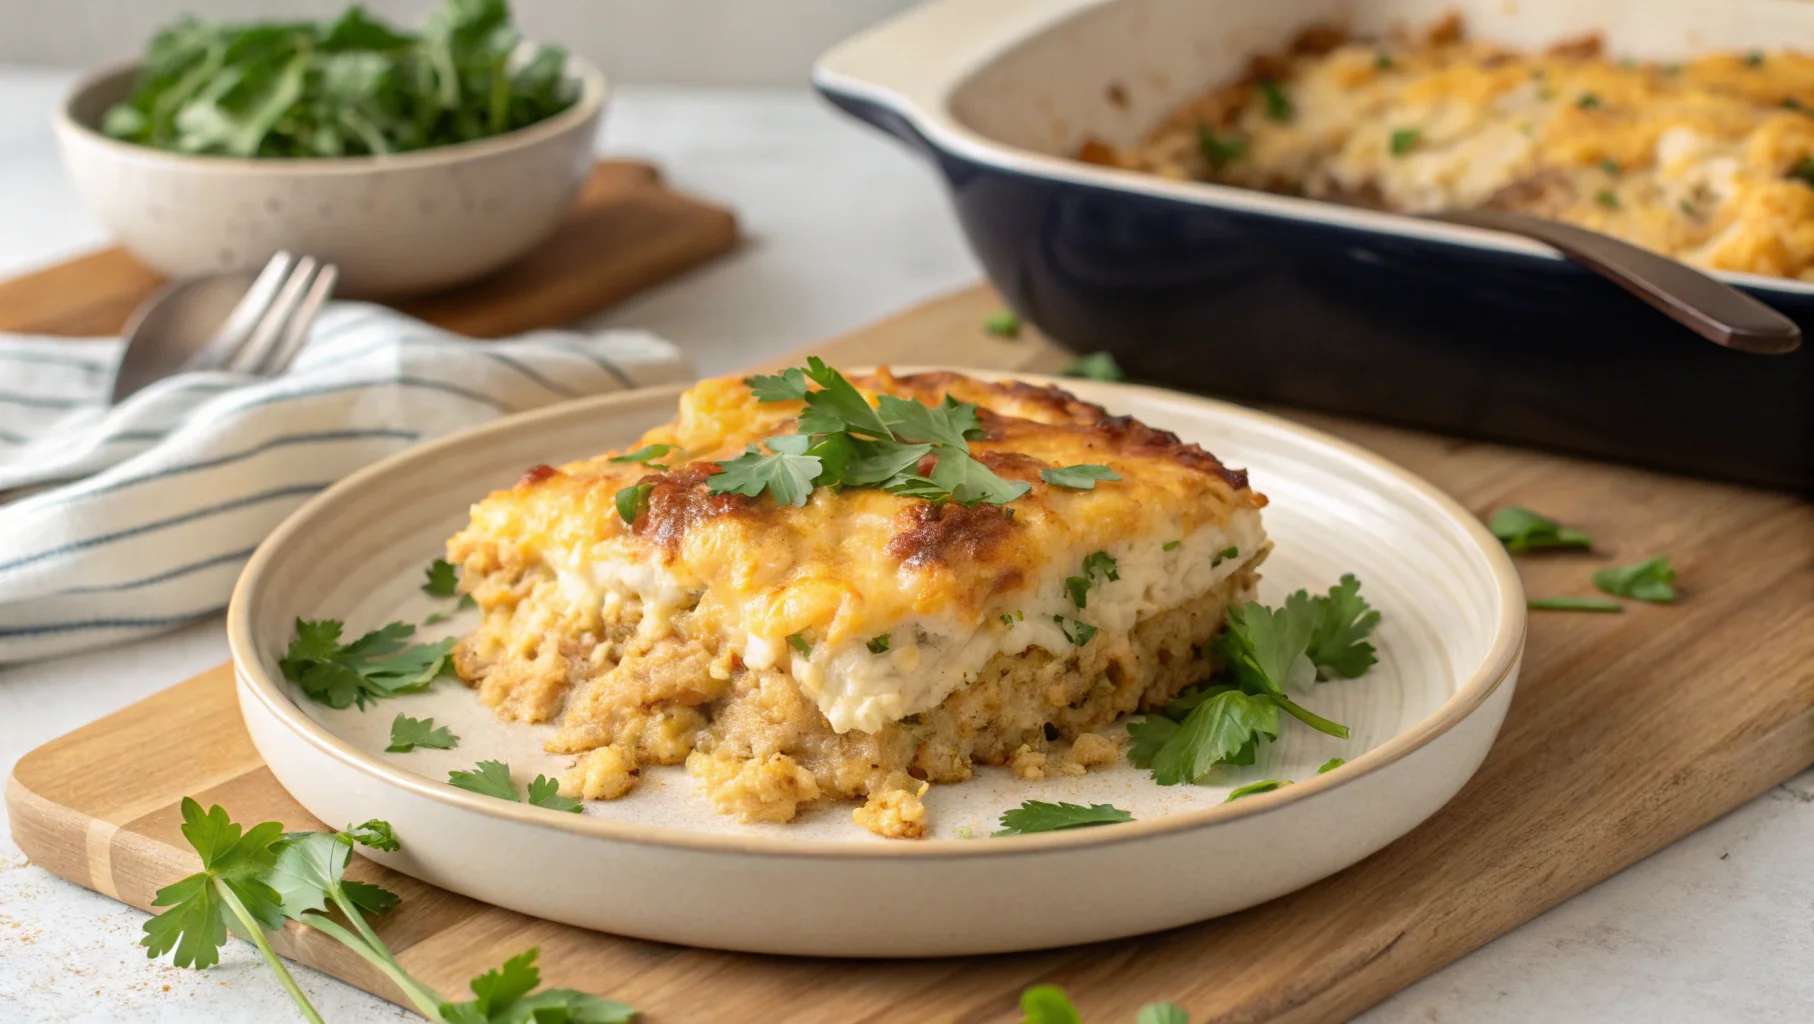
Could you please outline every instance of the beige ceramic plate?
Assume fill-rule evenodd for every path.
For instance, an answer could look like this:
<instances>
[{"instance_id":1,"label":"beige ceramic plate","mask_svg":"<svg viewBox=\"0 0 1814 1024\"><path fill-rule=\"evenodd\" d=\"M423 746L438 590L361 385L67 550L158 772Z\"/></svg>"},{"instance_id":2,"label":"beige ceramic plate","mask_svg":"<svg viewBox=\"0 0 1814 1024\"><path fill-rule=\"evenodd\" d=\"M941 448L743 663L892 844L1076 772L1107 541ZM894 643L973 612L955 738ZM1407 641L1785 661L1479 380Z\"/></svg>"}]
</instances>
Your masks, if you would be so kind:
<instances>
[{"instance_id":1,"label":"beige ceramic plate","mask_svg":"<svg viewBox=\"0 0 1814 1024\"><path fill-rule=\"evenodd\" d=\"M1029 784L995 768L928 795L937 835L919 842L880 840L852 824L848 804L825 807L789 825L743 825L713 813L682 768L653 768L633 795L570 815L497 800L445 785L448 769L507 759L519 784L565 765L539 748L546 729L500 724L457 682L358 712L299 701L276 667L297 617L345 619L351 632L449 607L420 593L423 571L478 497L538 463L559 463L625 444L674 412L675 387L620 394L526 414L416 448L347 479L299 510L259 548L235 591L228 622L244 715L256 745L278 780L324 822L389 819L405 845L383 863L448 889L545 918L667 942L774 953L856 956L954 955L1064 945L1163 929L1245 908L1339 871L1402 835L1437 810L1476 770L1496 735L1512 692L1525 636L1522 592L1507 555L1467 512L1424 482L1367 452L1277 418L1220 402L1125 385L1062 381L1081 396L1198 442L1250 475L1271 501L1264 518L1276 548L1266 565L1261 598L1269 603L1302 586L1321 590L1352 571L1384 619L1375 637L1381 663L1363 679L1320 684L1303 702L1353 729L1346 742L1291 724L1257 764L1195 786L1159 787L1130 766ZM1135 823L1026 837L987 839L1001 811L1026 799L1112 803L1135 814ZM389 722L399 711L453 726L456 750L385 754ZM1224 804L1229 788L1264 777L1296 780L1280 791ZM1321 777L1315 768L1336 755L1349 763ZM458 617L424 635L471 626Z\"/></svg>"}]
</instances>

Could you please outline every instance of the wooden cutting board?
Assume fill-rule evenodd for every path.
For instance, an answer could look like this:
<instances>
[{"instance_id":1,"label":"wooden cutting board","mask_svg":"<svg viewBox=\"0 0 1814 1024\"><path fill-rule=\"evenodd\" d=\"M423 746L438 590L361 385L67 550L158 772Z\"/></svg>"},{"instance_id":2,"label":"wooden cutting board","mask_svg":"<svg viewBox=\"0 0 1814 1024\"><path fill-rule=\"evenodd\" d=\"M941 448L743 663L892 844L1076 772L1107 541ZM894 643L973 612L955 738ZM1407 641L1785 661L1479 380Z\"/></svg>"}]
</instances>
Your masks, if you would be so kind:
<instances>
[{"instance_id":1,"label":"wooden cutting board","mask_svg":"<svg viewBox=\"0 0 1814 1024\"><path fill-rule=\"evenodd\" d=\"M1525 672L1498 743L1477 776L1430 822L1357 866L1300 892L1233 916L1148 937L1041 953L938 961L832 961L720 953L611 937L503 911L361 864L405 899L380 928L409 971L442 992L460 991L468 977L531 945L541 946L548 982L603 993L640 1007L650 1023L703 1022L1015 1021L1017 993L1036 980L1063 984L1092 1024L1128 1023L1142 1003L1163 998L1186 1006L1193 1022L1341 1021L1814 764L1814 508L1781 495L1309 415L1294 416L1371 447L1424 475L1481 514L1507 502L1529 505L1593 533L1598 551L1519 559L1531 594L1584 594L1591 568L1667 552L1682 572L1680 601L1612 615L1537 613L1531 627ZM39 864L68 879L144 908L156 888L197 869L177 830L180 796L221 803L242 823L276 818L292 828L321 827L272 780L241 727L229 672L224 666L41 747L18 763L7 791L16 842ZM836 364L945 362L995 368L1051 370L1065 357L1039 338L994 339L978 329L998 301L981 287L945 298L811 349ZM291 929L281 950L393 1000L384 981L337 947ZM1132 874L1129 885L1165 884Z\"/></svg>"},{"instance_id":2,"label":"wooden cutting board","mask_svg":"<svg viewBox=\"0 0 1814 1024\"><path fill-rule=\"evenodd\" d=\"M562 226L527 257L479 281L445 292L390 302L395 307L458 333L486 338L571 323L734 248L738 239L737 223L731 212L665 188L655 167L635 160L598 162ZM136 307L165 282L124 250L114 248L97 252L0 284L0 330L68 336L100 336L118 333Z\"/></svg>"}]
</instances>

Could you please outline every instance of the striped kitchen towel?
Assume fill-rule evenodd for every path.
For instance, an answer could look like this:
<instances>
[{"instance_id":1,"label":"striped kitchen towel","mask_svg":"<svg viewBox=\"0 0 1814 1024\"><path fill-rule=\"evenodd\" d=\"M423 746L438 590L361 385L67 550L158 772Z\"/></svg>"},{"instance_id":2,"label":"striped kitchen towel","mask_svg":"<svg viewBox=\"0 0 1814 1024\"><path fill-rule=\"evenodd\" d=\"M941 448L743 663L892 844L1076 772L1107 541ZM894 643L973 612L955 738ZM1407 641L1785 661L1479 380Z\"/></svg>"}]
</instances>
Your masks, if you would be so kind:
<instances>
[{"instance_id":1,"label":"striped kitchen towel","mask_svg":"<svg viewBox=\"0 0 1814 1024\"><path fill-rule=\"evenodd\" d=\"M509 414L586 395L690 379L691 370L675 346L648 333L619 331L591 335L547 330L493 343L464 339L383 307L337 302L323 311L292 369L273 379L218 372L186 374L160 381L115 406L107 402L121 342L0 336L0 663L24 661L145 636L223 611L241 566L266 534L308 498L347 474L415 443Z\"/></svg>"}]
</instances>

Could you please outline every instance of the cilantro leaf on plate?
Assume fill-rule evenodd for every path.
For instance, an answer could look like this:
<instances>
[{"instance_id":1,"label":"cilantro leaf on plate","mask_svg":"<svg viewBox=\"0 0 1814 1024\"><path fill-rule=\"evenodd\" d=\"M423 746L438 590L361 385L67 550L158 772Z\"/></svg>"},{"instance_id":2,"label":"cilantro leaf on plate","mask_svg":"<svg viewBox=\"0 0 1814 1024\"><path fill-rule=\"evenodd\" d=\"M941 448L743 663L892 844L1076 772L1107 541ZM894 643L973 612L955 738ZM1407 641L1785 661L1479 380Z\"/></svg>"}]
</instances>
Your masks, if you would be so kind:
<instances>
[{"instance_id":1,"label":"cilantro leaf on plate","mask_svg":"<svg viewBox=\"0 0 1814 1024\"><path fill-rule=\"evenodd\" d=\"M1644 561L1624 566L1604 568L1593 573L1592 580L1595 587L1608 594L1656 603L1666 603L1675 600L1676 592L1672 585L1678 575L1667 556L1657 556Z\"/></svg>"},{"instance_id":2,"label":"cilantro leaf on plate","mask_svg":"<svg viewBox=\"0 0 1814 1024\"><path fill-rule=\"evenodd\" d=\"M1495 511L1488 524L1489 531L1511 552L1516 554L1547 548L1588 548L1592 546L1592 537L1580 531L1560 526L1557 522L1525 508L1514 506L1508 506Z\"/></svg>"},{"instance_id":3,"label":"cilantro leaf on plate","mask_svg":"<svg viewBox=\"0 0 1814 1024\"><path fill-rule=\"evenodd\" d=\"M1057 986L1043 984L1029 987L1021 993L1020 1008L1023 1015L1021 1024L1082 1024L1081 1018L1066 994Z\"/></svg>"},{"instance_id":4,"label":"cilantro leaf on plate","mask_svg":"<svg viewBox=\"0 0 1814 1024\"><path fill-rule=\"evenodd\" d=\"M1111 467L1093 464L1079 464L1063 467L1048 468L1040 472L1041 479L1052 485L1069 489L1082 490L1093 490L1098 481L1118 481L1122 479Z\"/></svg>"},{"instance_id":5,"label":"cilantro leaf on plate","mask_svg":"<svg viewBox=\"0 0 1814 1024\"><path fill-rule=\"evenodd\" d=\"M426 580L421 589L429 595L439 597L453 597L457 594L458 571L455 566L443 559L437 557L426 570Z\"/></svg>"},{"instance_id":6,"label":"cilantro leaf on plate","mask_svg":"<svg viewBox=\"0 0 1814 1024\"><path fill-rule=\"evenodd\" d=\"M539 970L534 964L539 951L533 948L471 980L469 986L476 999L460 1003L444 1002L440 1008L440 1017L448 1024L628 1024L636 1015L636 1011L624 1004L568 989L533 991L540 982Z\"/></svg>"},{"instance_id":7,"label":"cilantro leaf on plate","mask_svg":"<svg viewBox=\"0 0 1814 1024\"><path fill-rule=\"evenodd\" d=\"M1140 1008L1135 1019L1135 1024L1189 1024L1189 1016L1184 1010L1174 1004L1161 1002L1148 1004Z\"/></svg>"},{"instance_id":8,"label":"cilantro leaf on plate","mask_svg":"<svg viewBox=\"0 0 1814 1024\"><path fill-rule=\"evenodd\" d=\"M1099 351L1080 356L1060 371L1061 376L1111 382L1118 382L1126 379L1126 375L1111 354L1105 351Z\"/></svg>"},{"instance_id":9,"label":"cilantro leaf on plate","mask_svg":"<svg viewBox=\"0 0 1814 1024\"><path fill-rule=\"evenodd\" d=\"M409 752L418 747L434 749L452 749L457 743L457 739L446 726L436 727L433 718L417 719L399 713L392 722L390 734L390 743L385 749L390 752Z\"/></svg>"},{"instance_id":10,"label":"cilantro leaf on plate","mask_svg":"<svg viewBox=\"0 0 1814 1024\"><path fill-rule=\"evenodd\" d=\"M1326 595L1311 599L1317 611L1317 618L1308 643L1307 654L1323 678L1332 675L1344 678L1355 678L1365 673L1377 660L1374 647L1363 640L1379 624L1380 616L1359 594L1360 583L1352 574L1345 574Z\"/></svg>"},{"instance_id":11,"label":"cilantro leaf on plate","mask_svg":"<svg viewBox=\"0 0 1814 1024\"><path fill-rule=\"evenodd\" d=\"M1280 706L1265 695L1250 695L1237 690L1225 690L1207 699L1195 707L1151 760L1150 766L1155 781L1164 786L1197 782L1218 764L1251 764L1259 737L1276 740L1280 725Z\"/></svg>"},{"instance_id":12,"label":"cilantro leaf on plate","mask_svg":"<svg viewBox=\"0 0 1814 1024\"><path fill-rule=\"evenodd\" d=\"M768 445L774 453L765 455L754 445L747 446L743 454L726 462L719 463L723 471L707 477L708 489L715 494L735 493L757 498L767 489L779 505L804 506L821 469L821 459L805 455L803 445L799 454L789 454L775 448L777 442L788 444L785 438L771 438Z\"/></svg>"},{"instance_id":13,"label":"cilantro leaf on plate","mask_svg":"<svg viewBox=\"0 0 1814 1024\"><path fill-rule=\"evenodd\" d=\"M558 811L579 813L583 803L578 799L560 795L558 781L539 774L528 786L527 802L532 805Z\"/></svg>"},{"instance_id":14,"label":"cilantro leaf on plate","mask_svg":"<svg viewBox=\"0 0 1814 1024\"><path fill-rule=\"evenodd\" d=\"M1243 797L1276 790L1292 783L1288 780L1280 780L1273 779L1259 781L1238 787L1231 791L1224 802L1232 802Z\"/></svg>"},{"instance_id":15,"label":"cilantro leaf on plate","mask_svg":"<svg viewBox=\"0 0 1814 1024\"><path fill-rule=\"evenodd\" d=\"M425 690L448 667L454 637L432 643L408 644L415 627L405 623L392 623L343 646L339 643L342 626L337 620L296 620L296 634L279 666L284 676L312 700L340 709L354 704L363 709L368 701Z\"/></svg>"},{"instance_id":16,"label":"cilantro leaf on plate","mask_svg":"<svg viewBox=\"0 0 1814 1024\"><path fill-rule=\"evenodd\" d=\"M452 770L449 775L449 784L476 793L518 803L522 798L511 778L508 764L494 760L479 761L473 770Z\"/></svg>"},{"instance_id":17,"label":"cilantro leaf on plate","mask_svg":"<svg viewBox=\"0 0 1814 1024\"><path fill-rule=\"evenodd\" d=\"M1002 829L992 834L999 836L1030 834L1129 822L1134 820L1130 813L1107 804L1084 806L1068 803L1050 803L1030 800L1001 814Z\"/></svg>"}]
</instances>

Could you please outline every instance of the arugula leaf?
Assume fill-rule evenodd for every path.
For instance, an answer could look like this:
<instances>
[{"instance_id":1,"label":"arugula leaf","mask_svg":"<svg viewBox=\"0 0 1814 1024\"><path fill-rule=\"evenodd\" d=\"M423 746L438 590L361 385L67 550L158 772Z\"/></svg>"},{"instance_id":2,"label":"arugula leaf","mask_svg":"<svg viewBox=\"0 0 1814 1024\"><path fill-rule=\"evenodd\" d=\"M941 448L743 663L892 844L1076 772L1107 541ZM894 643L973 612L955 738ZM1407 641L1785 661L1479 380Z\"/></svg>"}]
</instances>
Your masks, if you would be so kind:
<instances>
[{"instance_id":1,"label":"arugula leaf","mask_svg":"<svg viewBox=\"0 0 1814 1024\"><path fill-rule=\"evenodd\" d=\"M653 462L654 459L661 458L676 450L676 446L665 444L651 444L618 456L612 457L609 461L616 463L636 463L647 464L652 468L663 469L667 468Z\"/></svg>"},{"instance_id":2,"label":"arugula leaf","mask_svg":"<svg viewBox=\"0 0 1814 1024\"><path fill-rule=\"evenodd\" d=\"M1178 722L1170 718L1157 715L1149 715L1140 720L1127 723L1127 733L1129 738L1128 757L1130 763L1141 769L1150 769L1158 754L1179 730Z\"/></svg>"},{"instance_id":3,"label":"arugula leaf","mask_svg":"<svg viewBox=\"0 0 1814 1024\"><path fill-rule=\"evenodd\" d=\"M1060 371L1060 376L1091 379L1099 381L1116 382L1125 380L1127 376L1109 352L1095 352L1081 356L1070 363Z\"/></svg>"},{"instance_id":4,"label":"arugula leaf","mask_svg":"<svg viewBox=\"0 0 1814 1024\"><path fill-rule=\"evenodd\" d=\"M1254 696L1235 690L1227 690L1216 694L1196 706L1153 758L1150 765L1155 781L1164 786L1198 781L1217 765L1251 763L1258 738L1276 739L1279 731L1279 705L1263 696Z\"/></svg>"},{"instance_id":5,"label":"arugula leaf","mask_svg":"<svg viewBox=\"0 0 1814 1024\"><path fill-rule=\"evenodd\" d=\"M279 666L283 675L311 699L338 709L354 704L363 709L368 701L423 691L448 668L454 637L431 643L408 645L415 628L407 623L392 623L343 646L339 643L343 624L335 620L296 620L296 634Z\"/></svg>"},{"instance_id":6,"label":"arugula leaf","mask_svg":"<svg viewBox=\"0 0 1814 1024\"><path fill-rule=\"evenodd\" d=\"M1137 1013L1135 1024L1189 1024L1189 1016L1182 1008L1170 1003L1152 1003L1141 1007Z\"/></svg>"},{"instance_id":7,"label":"arugula leaf","mask_svg":"<svg viewBox=\"0 0 1814 1024\"><path fill-rule=\"evenodd\" d=\"M1322 764L1317 770L1317 774L1323 774L1340 767L1345 764L1345 759L1340 757L1335 757Z\"/></svg>"},{"instance_id":8,"label":"arugula leaf","mask_svg":"<svg viewBox=\"0 0 1814 1024\"><path fill-rule=\"evenodd\" d=\"M528 786L527 802L532 805L557 811L579 813L582 807L582 801L576 798L559 795L559 782L539 774Z\"/></svg>"},{"instance_id":9,"label":"arugula leaf","mask_svg":"<svg viewBox=\"0 0 1814 1024\"><path fill-rule=\"evenodd\" d=\"M869 640L866 645L868 650L873 654L883 654L889 650L891 642L891 634L881 634Z\"/></svg>"},{"instance_id":10,"label":"arugula leaf","mask_svg":"<svg viewBox=\"0 0 1814 1024\"><path fill-rule=\"evenodd\" d=\"M992 314L983 321L982 327L985 332L1003 337L1011 338L1018 337L1022 324L1021 319L1009 309L1002 309Z\"/></svg>"},{"instance_id":11,"label":"arugula leaf","mask_svg":"<svg viewBox=\"0 0 1814 1024\"><path fill-rule=\"evenodd\" d=\"M1534 610L1575 611L1618 613L1623 613L1624 607L1618 600L1590 596L1580 597L1561 596L1563 597L1535 598L1527 599L1527 609Z\"/></svg>"},{"instance_id":12,"label":"arugula leaf","mask_svg":"<svg viewBox=\"0 0 1814 1024\"><path fill-rule=\"evenodd\" d=\"M448 1024L628 1024L636 1015L636 1011L624 1004L568 989L551 989L531 994L540 981L540 972L534 965L539 949L532 948L473 979L468 984L476 999L460 1003L443 1002L439 1009L439 1017Z\"/></svg>"},{"instance_id":13,"label":"arugula leaf","mask_svg":"<svg viewBox=\"0 0 1814 1024\"><path fill-rule=\"evenodd\" d=\"M1644 561L1624 566L1604 568L1593 573L1592 580L1595 587L1608 594L1656 603L1666 603L1675 600L1676 592L1672 585L1678 575L1667 556L1657 556Z\"/></svg>"},{"instance_id":14,"label":"arugula leaf","mask_svg":"<svg viewBox=\"0 0 1814 1024\"><path fill-rule=\"evenodd\" d=\"M433 717L417 720L400 712L392 722L390 734L390 743L385 749L390 752L409 752L418 747L434 749L452 749L457 743L457 739L446 726L435 727Z\"/></svg>"},{"instance_id":15,"label":"arugula leaf","mask_svg":"<svg viewBox=\"0 0 1814 1024\"><path fill-rule=\"evenodd\" d=\"M395 852L400 849L400 844L395 837L392 827L386 820L372 819L358 826L349 826L344 834L356 842L385 852Z\"/></svg>"},{"instance_id":16,"label":"arugula leaf","mask_svg":"<svg viewBox=\"0 0 1814 1024\"><path fill-rule=\"evenodd\" d=\"M778 375L753 375L745 380L757 402L804 401L810 391L803 369L791 366Z\"/></svg>"},{"instance_id":17,"label":"arugula leaf","mask_svg":"<svg viewBox=\"0 0 1814 1024\"><path fill-rule=\"evenodd\" d=\"M1020 1007L1023 1015L1022 1024L1082 1024L1080 1016L1062 989L1052 985L1035 985L1023 991L1020 1002Z\"/></svg>"},{"instance_id":18,"label":"arugula leaf","mask_svg":"<svg viewBox=\"0 0 1814 1024\"><path fill-rule=\"evenodd\" d=\"M141 944L154 959L174 950L174 965L202 969L219 962L219 952L229 930L263 945L262 937L249 934L247 922L274 929L282 921L278 894L261 878L277 859L271 847L283 837L281 823L265 822L243 831L218 804L204 813L196 801L185 796L181 804L182 834L201 859L202 871L156 891L152 906L169 908L144 923Z\"/></svg>"},{"instance_id":19,"label":"arugula leaf","mask_svg":"<svg viewBox=\"0 0 1814 1024\"><path fill-rule=\"evenodd\" d=\"M1045 469L1040 472L1040 478L1051 485L1078 490L1092 490L1098 481L1118 481L1122 479L1112 468L1103 465L1087 464Z\"/></svg>"},{"instance_id":20,"label":"arugula leaf","mask_svg":"<svg viewBox=\"0 0 1814 1024\"><path fill-rule=\"evenodd\" d=\"M1054 614L1053 618L1066 638L1075 646L1084 646L1088 644L1098 631L1098 627L1082 621Z\"/></svg>"},{"instance_id":21,"label":"arugula leaf","mask_svg":"<svg viewBox=\"0 0 1814 1024\"><path fill-rule=\"evenodd\" d=\"M636 520L648 507L650 494L654 485L648 482L641 482L615 491L614 503L621 520L628 525L633 524Z\"/></svg>"},{"instance_id":22,"label":"arugula leaf","mask_svg":"<svg viewBox=\"0 0 1814 1024\"><path fill-rule=\"evenodd\" d=\"M478 762L474 770L456 770L449 772L449 784L476 793L514 802L521 801L521 795L512 781L508 764L493 759Z\"/></svg>"},{"instance_id":23,"label":"arugula leaf","mask_svg":"<svg viewBox=\"0 0 1814 1024\"><path fill-rule=\"evenodd\" d=\"M821 469L821 461L818 457L780 452L764 456L755 445L749 445L743 454L729 461L717 463L724 470L707 478L708 490L715 494L734 493L756 498L767 489L779 505L804 506ZM786 438L770 438L769 447L774 451L776 442L785 442Z\"/></svg>"},{"instance_id":24,"label":"arugula leaf","mask_svg":"<svg viewBox=\"0 0 1814 1024\"><path fill-rule=\"evenodd\" d=\"M1068 803L1050 803L1028 800L1018 807L1002 813L1000 822L1002 829L992 834L999 837L1065 830L1134 821L1132 814L1107 804L1095 804L1087 807Z\"/></svg>"},{"instance_id":25,"label":"arugula leaf","mask_svg":"<svg viewBox=\"0 0 1814 1024\"><path fill-rule=\"evenodd\" d=\"M443 559L437 557L426 570L426 581L421 589L429 595L439 597L453 597L457 594L458 571L455 566Z\"/></svg>"},{"instance_id":26,"label":"arugula leaf","mask_svg":"<svg viewBox=\"0 0 1814 1024\"><path fill-rule=\"evenodd\" d=\"M1238 787L1231 791L1224 803L1232 802L1243 797L1276 790L1292 783L1288 780L1274 780L1263 780Z\"/></svg>"},{"instance_id":27,"label":"arugula leaf","mask_svg":"<svg viewBox=\"0 0 1814 1024\"><path fill-rule=\"evenodd\" d=\"M1590 548L1593 542L1590 536L1580 531L1560 526L1555 521L1522 507L1509 506L1495 511L1488 524L1489 531L1511 552L1517 554L1545 548Z\"/></svg>"},{"instance_id":28,"label":"arugula leaf","mask_svg":"<svg viewBox=\"0 0 1814 1024\"><path fill-rule=\"evenodd\" d=\"M1357 678L1377 662L1375 648L1362 640L1378 625L1381 616L1359 595L1360 583L1352 574L1344 574L1326 596L1311 599L1317 610L1317 620L1310 636L1306 653L1312 663L1317 666L1319 677Z\"/></svg>"}]
</instances>

